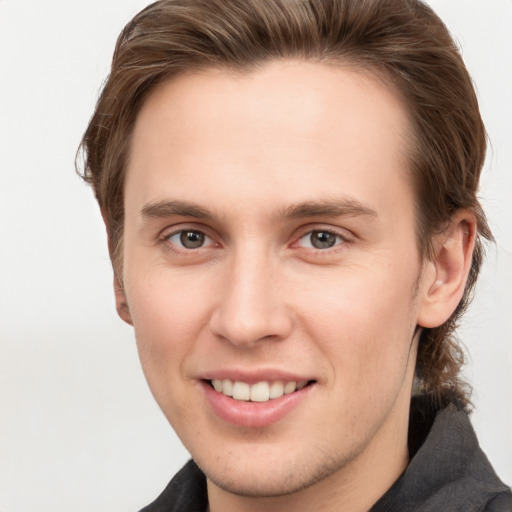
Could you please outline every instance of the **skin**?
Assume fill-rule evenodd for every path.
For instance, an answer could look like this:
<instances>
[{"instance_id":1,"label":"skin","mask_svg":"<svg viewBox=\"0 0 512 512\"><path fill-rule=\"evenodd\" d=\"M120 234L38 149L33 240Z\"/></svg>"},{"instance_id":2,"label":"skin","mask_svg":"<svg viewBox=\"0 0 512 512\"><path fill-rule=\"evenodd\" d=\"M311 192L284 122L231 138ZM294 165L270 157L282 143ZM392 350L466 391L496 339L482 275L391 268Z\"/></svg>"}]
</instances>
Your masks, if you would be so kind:
<instances>
[{"instance_id":1,"label":"skin","mask_svg":"<svg viewBox=\"0 0 512 512\"><path fill-rule=\"evenodd\" d=\"M213 512L237 510L366 511L389 488L408 464L407 425L419 326L430 327L444 322L455 308L463 290L473 243L474 221L463 211L435 242L436 259L423 262L416 247L413 191L407 175L407 134L410 128L402 100L381 79L346 68L306 62L289 61L270 63L250 74L213 69L177 77L155 89L137 117L125 185L125 216L122 282L115 282L118 314L134 326L141 362L151 390L171 425L207 476L210 508ZM286 372L313 380L302 401L281 419L265 427L235 426L216 415L204 394L204 375L234 370L244 373ZM189 230L206 235L201 246L184 248L180 234ZM331 247L315 248L313 235L326 232Z\"/></svg>"}]
</instances>

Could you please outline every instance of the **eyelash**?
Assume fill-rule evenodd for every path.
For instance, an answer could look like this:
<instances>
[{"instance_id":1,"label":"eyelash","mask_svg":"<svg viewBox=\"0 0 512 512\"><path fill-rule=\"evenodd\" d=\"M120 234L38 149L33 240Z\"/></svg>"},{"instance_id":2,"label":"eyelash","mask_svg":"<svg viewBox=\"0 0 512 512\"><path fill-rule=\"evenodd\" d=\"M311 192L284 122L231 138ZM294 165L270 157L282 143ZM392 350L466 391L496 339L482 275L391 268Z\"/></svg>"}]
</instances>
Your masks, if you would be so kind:
<instances>
[{"instance_id":1,"label":"eyelash","mask_svg":"<svg viewBox=\"0 0 512 512\"><path fill-rule=\"evenodd\" d=\"M195 248L190 248L184 247L181 243L181 247L178 241L174 242L170 242L172 238L178 235L182 236L186 233L194 233L203 236L205 240L209 240L213 242L214 246L220 246L220 244L214 242L212 238L207 234L206 230L194 227L182 227L184 228L176 229L170 232L164 232L159 238L159 242L165 245L167 249L175 252L186 253L191 253L196 250L200 249L204 249L210 247L203 244Z\"/></svg>"},{"instance_id":2,"label":"eyelash","mask_svg":"<svg viewBox=\"0 0 512 512\"><path fill-rule=\"evenodd\" d=\"M165 246L166 250L184 255L193 256L198 250L202 250L221 247L220 243L214 241L214 237L209 235L207 230L202 227L191 226L172 230L171 232L164 231L162 235L158 238L159 243ZM331 254L346 249L346 245L351 242L350 237L335 230L328 228L315 227L315 229L309 229L302 232L290 246L303 248L309 253L322 254ZM314 233L334 236L336 239L332 246L323 248L302 246L300 242L308 237L311 237ZM186 233L194 233L203 236L207 242L197 247L189 248L183 246L178 240L171 242L172 238L178 236L182 236Z\"/></svg>"},{"instance_id":3,"label":"eyelash","mask_svg":"<svg viewBox=\"0 0 512 512\"><path fill-rule=\"evenodd\" d=\"M330 229L315 228L317 229L311 229L301 235L297 240L296 244L299 244L301 240L306 239L308 236L310 241L313 234L317 234L330 235L336 238L335 239L333 246L321 248L317 247L302 247L309 250L321 252L321 253L325 252L340 251L342 246L349 242L349 238L334 230Z\"/></svg>"}]
</instances>

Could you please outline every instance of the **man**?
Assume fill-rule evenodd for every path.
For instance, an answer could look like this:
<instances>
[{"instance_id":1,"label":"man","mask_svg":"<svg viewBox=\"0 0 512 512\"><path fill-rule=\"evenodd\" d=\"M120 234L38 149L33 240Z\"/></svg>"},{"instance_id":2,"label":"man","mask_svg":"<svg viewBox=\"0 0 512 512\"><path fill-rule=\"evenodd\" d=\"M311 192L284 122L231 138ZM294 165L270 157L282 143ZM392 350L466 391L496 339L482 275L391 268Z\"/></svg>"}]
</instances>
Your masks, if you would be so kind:
<instances>
[{"instance_id":1,"label":"man","mask_svg":"<svg viewBox=\"0 0 512 512\"><path fill-rule=\"evenodd\" d=\"M118 314L134 327L143 370L158 404L193 458L146 511L217 511L512 510L511 491L498 479L478 445L468 419L469 396L458 374L463 358L452 332L468 301L482 260L482 239L493 238L475 194L485 153L485 133L470 78L444 26L429 8L416 0L163 0L146 8L128 24L118 41L110 74L82 143L86 159L84 178L92 184L108 230Z\"/></svg>"}]
</instances>

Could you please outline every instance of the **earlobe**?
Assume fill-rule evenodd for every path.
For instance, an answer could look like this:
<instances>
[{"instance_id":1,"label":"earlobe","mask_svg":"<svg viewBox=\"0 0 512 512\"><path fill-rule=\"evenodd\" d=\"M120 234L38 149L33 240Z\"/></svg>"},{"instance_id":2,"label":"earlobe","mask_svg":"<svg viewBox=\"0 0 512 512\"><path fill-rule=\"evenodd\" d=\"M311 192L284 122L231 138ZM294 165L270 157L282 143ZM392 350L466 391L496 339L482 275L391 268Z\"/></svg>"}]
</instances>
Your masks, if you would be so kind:
<instances>
[{"instance_id":1,"label":"earlobe","mask_svg":"<svg viewBox=\"0 0 512 512\"><path fill-rule=\"evenodd\" d=\"M115 295L116 309L119 316L123 320L130 325L134 325L133 324L126 297L125 291L121 281L114 272L113 286ZM101 209L102 220L103 219L107 234L108 242L110 248L111 234L108 228L107 216L104 210Z\"/></svg>"},{"instance_id":2,"label":"earlobe","mask_svg":"<svg viewBox=\"0 0 512 512\"><path fill-rule=\"evenodd\" d=\"M113 283L115 295L116 307L117 312L121 319L130 325L134 325L133 324L123 285L121 283L118 277L114 275L114 279Z\"/></svg>"},{"instance_id":3,"label":"earlobe","mask_svg":"<svg viewBox=\"0 0 512 512\"><path fill-rule=\"evenodd\" d=\"M448 320L457 307L463 295L471 266L475 240L476 221L473 215L467 211L463 211L454 216L450 224L442 233L435 235L433 240L434 254L433 259L425 264L424 268L421 295L421 303L417 322L420 326L428 328L438 327Z\"/></svg>"}]
</instances>

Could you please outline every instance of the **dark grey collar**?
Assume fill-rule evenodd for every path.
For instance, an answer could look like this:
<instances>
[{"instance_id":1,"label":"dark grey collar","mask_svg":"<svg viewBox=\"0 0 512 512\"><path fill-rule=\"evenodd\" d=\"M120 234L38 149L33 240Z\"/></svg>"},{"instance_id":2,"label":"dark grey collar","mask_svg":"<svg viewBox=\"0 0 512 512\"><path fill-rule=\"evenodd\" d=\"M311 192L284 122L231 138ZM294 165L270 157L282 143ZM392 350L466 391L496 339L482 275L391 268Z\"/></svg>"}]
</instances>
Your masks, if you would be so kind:
<instances>
[{"instance_id":1,"label":"dark grey collar","mask_svg":"<svg viewBox=\"0 0 512 512\"><path fill-rule=\"evenodd\" d=\"M414 397L411 403L409 438L410 463L398 480L372 508L372 512L512 512L512 495L509 488L499 480L481 449L467 414L452 403L437 411L427 397ZM208 502L205 476L192 460L179 471L156 501L139 512L205 512Z\"/></svg>"}]
</instances>

